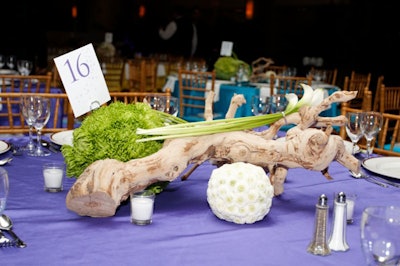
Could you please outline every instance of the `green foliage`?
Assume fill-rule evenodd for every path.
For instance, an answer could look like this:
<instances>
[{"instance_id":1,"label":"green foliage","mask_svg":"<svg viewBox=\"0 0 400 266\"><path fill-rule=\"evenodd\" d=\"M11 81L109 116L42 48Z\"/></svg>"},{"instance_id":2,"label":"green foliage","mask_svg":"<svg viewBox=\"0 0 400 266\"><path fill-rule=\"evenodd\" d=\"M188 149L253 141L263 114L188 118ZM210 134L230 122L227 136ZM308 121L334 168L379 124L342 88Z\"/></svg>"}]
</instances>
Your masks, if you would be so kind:
<instances>
[{"instance_id":1,"label":"green foliage","mask_svg":"<svg viewBox=\"0 0 400 266\"><path fill-rule=\"evenodd\" d=\"M245 68L250 74L250 65L245 62L234 57L230 57L224 56L218 58L214 65L214 68L216 72L216 78L219 79L229 80L232 78L230 77L235 77L240 65L243 64Z\"/></svg>"},{"instance_id":2,"label":"green foliage","mask_svg":"<svg viewBox=\"0 0 400 266\"><path fill-rule=\"evenodd\" d=\"M78 178L83 171L92 163L98 160L109 158L118 160L125 162L132 159L145 157L158 151L162 146L163 141L136 142L136 140L145 137L136 134L136 128L149 128L163 127L165 120L165 114L151 109L149 106L143 103L127 104L116 102L107 106L99 108L85 118L80 127L74 130L73 137L73 146L67 145L62 145L62 151L67 167L66 172L67 176Z\"/></svg>"}]
</instances>

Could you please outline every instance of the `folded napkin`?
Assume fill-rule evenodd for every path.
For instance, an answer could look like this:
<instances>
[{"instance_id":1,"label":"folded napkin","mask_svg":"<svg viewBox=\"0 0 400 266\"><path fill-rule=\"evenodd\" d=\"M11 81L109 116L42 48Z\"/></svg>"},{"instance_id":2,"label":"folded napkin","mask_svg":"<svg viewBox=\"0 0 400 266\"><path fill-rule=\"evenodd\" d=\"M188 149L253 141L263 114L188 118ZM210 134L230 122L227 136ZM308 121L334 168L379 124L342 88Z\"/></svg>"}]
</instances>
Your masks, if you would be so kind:
<instances>
[{"instance_id":1,"label":"folded napkin","mask_svg":"<svg viewBox=\"0 0 400 266\"><path fill-rule=\"evenodd\" d=\"M162 89L163 92L165 92L168 87L171 91L172 94L174 92L175 82L179 79L176 76L170 75L167 78L167 80Z\"/></svg>"}]
</instances>

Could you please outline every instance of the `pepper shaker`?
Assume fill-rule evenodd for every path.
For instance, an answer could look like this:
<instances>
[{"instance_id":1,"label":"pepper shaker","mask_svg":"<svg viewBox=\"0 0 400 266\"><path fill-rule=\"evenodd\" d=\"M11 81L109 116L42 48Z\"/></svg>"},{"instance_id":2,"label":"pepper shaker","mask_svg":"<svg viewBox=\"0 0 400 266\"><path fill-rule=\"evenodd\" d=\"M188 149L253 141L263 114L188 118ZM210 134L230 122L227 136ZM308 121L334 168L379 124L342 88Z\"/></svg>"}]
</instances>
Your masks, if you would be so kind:
<instances>
[{"instance_id":1,"label":"pepper shaker","mask_svg":"<svg viewBox=\"0 0 400 266\"><path fill-rule=\"evenodd\" d=\"M314 233L313 238L308 246L307 251L315 255L323 255L321 256L329 255L331 252L326 240L326 232L328 216L328 211L329 209L327 196L323 193L319 198L318 202L316 205L316 210L314 228Z\"/></svg>"},{"instance_id":2,"label":"pepper shaker","mask_svg":"<svg viewBox=\"0 0 400 266\"><path fill-rule=\"evenodd\" d=\"M349 248L346 239L347 209L346 196L344 192L340 192L336 197L334 203L333 222L331 232L328 243L330 249L336 251L347 251Z\"/></svg>"}]
</instances>

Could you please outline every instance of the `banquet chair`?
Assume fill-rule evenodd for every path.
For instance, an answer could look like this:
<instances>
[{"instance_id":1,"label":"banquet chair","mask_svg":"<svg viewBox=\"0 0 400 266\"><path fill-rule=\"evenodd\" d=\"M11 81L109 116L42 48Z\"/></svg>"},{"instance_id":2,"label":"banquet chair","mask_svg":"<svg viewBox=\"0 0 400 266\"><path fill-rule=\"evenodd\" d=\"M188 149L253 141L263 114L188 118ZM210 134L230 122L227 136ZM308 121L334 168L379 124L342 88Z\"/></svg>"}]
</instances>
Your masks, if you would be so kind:
<instances>
[{"instance_id":1,"label":"banquet chair","mask_svg":"<svg viewBox=\"0 0 400 266\"><path fill-rule=\"evenodd\" d=\"M179 117L189 122L202 121L206 119L204 117L206 100L209 91L214 91L215 85L216 74L215 70L206 72L202 71L197 71L185 70L181 68L178 71L179 95ZM215 118L222 118L222 115L218 114L213 114ZM214 101L212 101L212 110L214 109L213 107Z\"/></svg>"},{"instance_id":2,"label":"banquet chair","mask_svg":"<svg viewBox=\"0 0 400 266\"><path fill-rule=\"evenodd\" d=\"M137 58L128 60L128 72L127 70L128 90L133 91L146 92L150 91L154 92L157 91L156 85L157 73L157 64L155 59L151 58Z\"/></svg>"},{"instance_id":3,"label":"banquet chair","mask_svg":"<svg viewBox=\"0 0 400 266\"><path fill-rule=\"evenodd\" d=\"M121 58L120 60L112 61L102 61L101 63L101 67L109 92L117 91L117 92L122 90L122 87L124 75L124 62Z\"/></svg>"},{"instance_id":4,"label":"banquet chair","mask_svg":"<svg viewBox=\"0 0 400 266\"><path fill-rule=\"evenodd\" d=\"M310 86L312 85L312 76L305 77L301 76L277 76L271 75L270 84L270 95L278 94L282 94L295 93L299 98L300 99L303 95L303 89L301 85L300 86L301 83L306 84ZM275 84L277 83L278 85Z\"/></svg>"},{"instance_id":5,"label":"banquet chair","mask_svg":"<svg viewBox=\"0 0 400 266\"><path fill-rule=\"evenodd\" d=\"M400 87L387 87L383 83L379 89L379 112L383 113L387 113L400 114Z\"/></svg>"},{"instance_id":6,"label":"banquet chair","mask_svg":"<svg viewBox=\"0 0 400 266\"><path fill-rule=\"evenodd\" d=\"M32 95L45 97L50 99L51 103L51 114L48 122L42 131L43 134L48 133L53 133L71 129L73 129L74 121L73 113L66 93L35 93L27 92L29 93L11 92L0 92L0 105L1 109L0 114L0 134L23 134L29 132L29 128L26 124L20 106L20 100L22 96ZM64 112L64 102L67 102L69 107L66 114Z\"/></svg>"},{"instance_id":7,"label":"banquet chair","mask_svg":"<svg viewBox=\"0 0 400 266\"><path fill-rule=\"evenodd\" d=\"M375 143L374 152L375 153L388 156L400 156L400 142L398 141L399 137L400 125L400 115L393 114L387 113L382 113L383 119L383 125L381 130Z\"/></svg>"},{"instance_id":8,"label":"banquet chair","mask_svg":"<svg viewBox=\"0 0 400 266\"><path fill-rule=\"evenodd\" d=\"M350 101L350 103L351 107L356 108L361 108L364 95L367 87L369 91L369 88L371 79L371 75L370 73L366 75L358 74L357 74L353 71L350 77L348 76L345 77L343 89L345 91L356 91L358 92L355 98Z\"/></svg>"},{"instance_id":9,"label":"banquet chair","mask_svg":"<svg viewBox=\"0 0 400 266\"><path fill-rule=\"evenodd\" d=\"M374 98L373 109L375 111L379 111L380 91L382 85L384 81L384 77L385 76L381 75L377 78L377 86L375 90Z\"/></svg>"},{"instance_id":10,"label":"banquet chair","mask_svg":"<svg viewBox=\"0 0 400 266\"><path fill-rule=\"evenodd\" d=\"M41 75L30 75L26 76L20 75L0 75L0 88L2 92L35 92L37 93L42 92L49 93L52 81L52 72L47 72L47 74Z\"/></svg>"},{"instance_id":11,"label":"banquet chair","mask_svg":"<svg viewBox=\"0 0 400 266\"><path fill-rule=\"evenodd\" d=\"M318 80L316 78L319 74L320 78L320 82L321 81L328 84L335 85L336 85L337 80L338 70L337 68L329 69L323 69L319 68L311 67L309 74L312 75L314 80Z\"/></svg>"},{"instance_id":12,"label":"banquet chair","mask_svg":"<svg viewBox=\"0 0 400 266\"><path fill-rule=\"evenodd\" d=\"M167 88L165 92L110 92L110 94L111 100L106 104L110 104L110 103L119 101L124 103L127 104L132 103L143 102L146 97L153 96L171 96L171 89Z\"/></svg>"}]
</instances>

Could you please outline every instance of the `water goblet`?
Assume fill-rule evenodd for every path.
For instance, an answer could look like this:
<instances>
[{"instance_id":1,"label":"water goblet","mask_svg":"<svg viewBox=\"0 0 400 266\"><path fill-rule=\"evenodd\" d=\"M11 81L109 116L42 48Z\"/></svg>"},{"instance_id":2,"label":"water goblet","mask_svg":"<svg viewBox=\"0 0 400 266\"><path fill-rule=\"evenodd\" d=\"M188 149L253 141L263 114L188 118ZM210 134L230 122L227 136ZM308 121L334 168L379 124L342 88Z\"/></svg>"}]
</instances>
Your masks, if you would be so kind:
<instances>
[{"instance_id":1,"label":"water goblet","mask_svg":"<svg viewBox=\"0 0 400 266\"><path fill-rule=\"evenodd\" d=\"M0 215L3 213L6 207L7 199L9 191L9 186L8 173L4 168L0 168Z\"/></svg>"},{"instance_id":2,"label":"water goblet","mask_svg":"<svg viewBox=\"0 0 400 266\"><path fill-rule=\"evenodd\" d=\"M14 69L16 66L16 56L12 55L11 55L7 57L6 64L9 69Z\"/></svg>"},{"instance_id":3,"label":"water goblet","mask_svg":"<svg viewBox=\"0 0 400 266\"><path fill-rule=\"evenodd\" d=\"M361 220L361 244L365 259L368 266L377 265L400 265L400 206L371 206L364 209Z\"/></svg>"},{"instance_id":4,"label":"water goblet","mask_svg":"<svg viewBox=\"0 0 400 266\"><path fill-rule=\"evenodd\" d=\"M28 144L24 147L24 150L26 150L29 152L33 152L36 148L36 146L33 140L33 130L34 128L33 123L36 119L35 112L34 113L35 107L36 109L35 104L37 104L37 101L35 100L35 96L23 96L22 98L21 96L20 106L26 124L28 125L29 129L29 140Z\"/></svg>"},{"instance_id":5,"label":"water goblet","mask_svg":"<svg viewBox=\"0 0 400 266\"><path fill-rule=\"evenodd\" d=\"M34 115L36 119L34 120L33 125L35 128L37 132L37 142L36 149L32 152L28 152L29 157L30 156L46 156L50 155L50 152L44 149L43 148L41 142L42 132L41 132L43 128L47 123L50 117L51 108L50 105L50 100L47 98L39 97L35 97L37 104L33 105L36 107L33 110Z\"/></svg>"},{"instance_id":6,"label":"water goblet","mask_svg":"<svg viewBox=\"0 0 400 266\"><path fill-rule=\"evenodd\" d=\"M374 137L378 134L382 127L383 122L383 118L381 113L372 111L368 112L364 112L362 119L361 127L365 138L366 138L367 144L367 158L370 158L370 156L373 150L373 146L371 146L371 143Z\"/></svg>"},{"instance_id":7,"label":"water goblet","mask_svg":"<svg viewBox=\"0 0 400 266\"><path fill-rule=\"evenodd\" d=\"M179 107L179 99L175 97L169 96L161 96L160 99L160 107L162 110L160 109L160 111L171 114L171 115L176 116L178 115Z\"/></svg>"},{"instance_id":8,"label":"water goblet","mask_svg":"<svg viewBox=\"0 0 400 266\"><path fill-rule=\"evenodd\" d=\"M363 136L363 132L361 126L363 113L361 112L348 112L350 113L346 113L346 116L347 120L345 124L345 127L348 138L349 137L352 142L352 154L355 154L355 149L358 142L361 138Z\"/></svg>"},{"instance_id":9,"label":"water goblet","mask_svg":"<svg viewBox=\"0 0 400 266\"><path fill-rule=\"evenodd\" d=\"M264 97L256 95L255 94L252 98L251 107L252 105L252 113L257 116L257 115L261 115L270 113L271 109L271 102L270 97Z\"/></svg>"},{"instance_id":10,"label":"water goblet","mask_svg":"<svg viewBox=\"0 0 400 266\"><path fill-rule=\"evenodd\" d=\"M286 98L285 95L281 94L275 94L277 95L272 95L271 100L272 103L271 108L271 113L275 113L284 111L286 107L287 103L288 103Z\"/></svg>"},{"instance_id":11,"label":"water goblet","mask_svg":"<svg viewBox=\"0 0 400 266\"><path fill-rule=\"evenodd\" d=\"M18 60L17 63L17 68L21 75L26 76L27 76L31 73L33 66L33 65L32 61L26 60Z\"/></svg>"}]
</instances>

